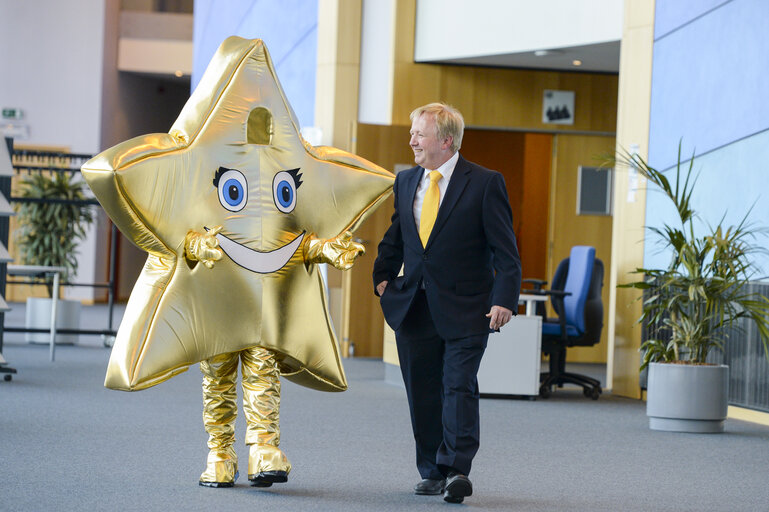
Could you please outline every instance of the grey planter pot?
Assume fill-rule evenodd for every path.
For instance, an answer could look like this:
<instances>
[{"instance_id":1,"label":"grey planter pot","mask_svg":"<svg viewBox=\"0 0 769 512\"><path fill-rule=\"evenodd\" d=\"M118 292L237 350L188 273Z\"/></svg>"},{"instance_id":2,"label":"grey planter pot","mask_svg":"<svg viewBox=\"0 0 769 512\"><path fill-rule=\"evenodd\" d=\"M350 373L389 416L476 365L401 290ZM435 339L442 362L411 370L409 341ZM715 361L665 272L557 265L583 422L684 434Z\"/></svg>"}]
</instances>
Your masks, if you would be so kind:
<instances>
[{"instance_id":1,"label":"grey planter pot","mask_svg":"<svg viewBox=\"0 0 769 512\"><path fill-rule=\"evenodd\" d=\"M728 406L728 365L690 365L659 363L650 363L649 368L647 394L647 415L649 419L649 426L653 430L700 433L716 433L723 432Z\"/></svg>"},{"instance_id":2,"label":"grey planter pot","mask_svg":"<svg viewBox=\"0 0 769 512\"><path fill-rule=\"evenodd\" d=\"M51 308L52 300L48 298L27 298L25 324L27 328L50 329L51 321ZM81 302L72 300L60 299L57 302L56 321L57 329L79 329L80 323ZM28 343L50 344L50 333L26 333L25 338ZM60 345L70 345L78 342L78 335L57 333L55 344Z\"/></svg>"}]
</instances>

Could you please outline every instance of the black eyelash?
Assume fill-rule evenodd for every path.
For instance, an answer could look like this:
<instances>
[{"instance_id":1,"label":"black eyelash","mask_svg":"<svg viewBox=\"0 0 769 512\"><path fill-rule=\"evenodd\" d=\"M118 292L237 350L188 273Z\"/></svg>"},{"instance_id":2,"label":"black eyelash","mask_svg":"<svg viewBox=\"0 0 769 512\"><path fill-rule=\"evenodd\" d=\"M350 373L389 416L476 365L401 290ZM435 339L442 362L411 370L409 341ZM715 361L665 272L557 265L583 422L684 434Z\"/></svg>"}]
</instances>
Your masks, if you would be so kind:
<instances>
[{"instance_id":1,"label":"black eyelash","mask_svg":"<svg viewBox=\"0 0 769 512\"><path fill-rule=\"evenodd\" d=\"M288 172L292 177L294 179L295 185L297 189L301 186L302 182L301 180L302 174L299 172L300 168L296 168L296 169L287 170L286 172Z\"/></svg>"},{"instance_id":2,"label":"black eyelash","mask_svg":"<svg viewBox=\"0 0 769 512\"><path fill-rule=\"evenodd\" d=\"M287 170L294 180L296 188L299 188L303 182L301 180L302 174L299 172L300 168L295 169ZM216 172L213 181L213 187L217 188L221 176L226 172L233 169L231 169L220 166Z\"/></svg>"},{"instance_id":3,"label":"black eyelash","mask_svg":"<svg viewBox=\"0 0 769 512\"><path fill-rule=\"evenodd\" d=\"M213 181L213 186L218 189L218 184L221 176L226 172L234 169L231 169L220 166L216 172Z\"/></svg>"}]
</instances>

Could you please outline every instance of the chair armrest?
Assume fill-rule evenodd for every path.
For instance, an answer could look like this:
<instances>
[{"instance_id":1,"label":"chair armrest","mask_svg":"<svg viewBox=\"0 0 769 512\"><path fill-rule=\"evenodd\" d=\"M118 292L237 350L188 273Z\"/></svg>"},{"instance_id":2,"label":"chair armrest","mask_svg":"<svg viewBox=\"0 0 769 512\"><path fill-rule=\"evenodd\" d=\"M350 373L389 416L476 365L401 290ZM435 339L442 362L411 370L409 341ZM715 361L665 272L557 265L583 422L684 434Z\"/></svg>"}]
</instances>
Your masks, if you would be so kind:
<instances>
[{"instance_id":1,"label":"chair armrest","mask_svg":"<svg viewBox=\"0 0 769 512\"><path fill-rule=\"evenodd\" d=\"M528 284L533 285L535 291L536 290L541 290L548 282L548 281L537 279L523 279L522 282L524 284Z\"/></svg>"},{"instance_id":2,"label":"chair armrest","mask_svg":"<svg viewBox=\"0 0 769 512\"><path fill-rule=\"evenodd\" d=\"M560 311L558 318L560 326L561 338L565 345L568 339L566 323L566 316L564 312L564 297L572 295L572 293L559 290L546 290L543 294L551 296L551 299L559 304L559 308L556 312Z\"/></svg>"}]
</instances>

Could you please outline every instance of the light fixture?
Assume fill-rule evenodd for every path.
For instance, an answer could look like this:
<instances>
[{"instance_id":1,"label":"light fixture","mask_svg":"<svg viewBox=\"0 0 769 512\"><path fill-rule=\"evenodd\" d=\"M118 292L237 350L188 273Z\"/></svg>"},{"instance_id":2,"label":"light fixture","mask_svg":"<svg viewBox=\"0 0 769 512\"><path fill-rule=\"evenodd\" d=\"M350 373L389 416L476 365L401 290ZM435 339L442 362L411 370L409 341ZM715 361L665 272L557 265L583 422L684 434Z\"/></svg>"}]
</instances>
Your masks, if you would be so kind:
<instances>
[{"instance_id":1,"label":"light fixture","mask_svg":"<svg viewBox=\"0 0 769 512\"><path fill-rule=\"evenodd\" d=\"M574 59L572 62L573 66L577 66L577 67L582 65L582 61L578 59Z\"/></svg>"},{"instance_id":2,"label":"light fixture","mask_svg":"<svg viewBox=\"0 0 769 512\"><path fill-rule=\"evenodd\" d=\"M183 71L179 70L176 70L174 73L175 76L179 78L183 77L184 75Z\"/></svg>"},{"instance_id":3,"label":"light fixture","mask_svg":"<svg viewBox=\"0 0 769 512\"><path fill-rule=\"evenodd\" d=\"M559 50L550 50L545 49L541 50L536 50L533 52L535 56L540 57L559 55L564 53L563 51Z\"/></svg>"}]
</instances>

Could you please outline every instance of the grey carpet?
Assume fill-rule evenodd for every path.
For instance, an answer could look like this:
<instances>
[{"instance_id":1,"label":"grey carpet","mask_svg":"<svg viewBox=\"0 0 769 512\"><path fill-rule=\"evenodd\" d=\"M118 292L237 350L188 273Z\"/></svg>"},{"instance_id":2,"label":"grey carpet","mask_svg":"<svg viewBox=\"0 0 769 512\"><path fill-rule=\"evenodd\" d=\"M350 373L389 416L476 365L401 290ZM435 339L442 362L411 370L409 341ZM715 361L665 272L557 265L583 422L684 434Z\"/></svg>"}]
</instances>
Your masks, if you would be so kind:
<instances>
[{"instance_id":1,"label":"grey carpet","mask_svg":"<svg viewBox=\"0 0 769 512\"><path fill-rule=\"evenodd\" d=\"M288 483L265 489L251 488L245 476L248 452L243 443L245 426L242 416L238 418L237 436L242 475L233 489L200 488L197 483L207 452L201 420L200 374L197 367L154 388L132 394L102 388L108 352L97 338L84 339L76 346L58 347L56 363L48 362L48 346L30 345L8 334L4 354L19 373L12 382L0 382L0 511L66 510L138 510L379 511L460 509L542 511L711 511L768 510L769 494L766 477L769 466L769 427L729 419L725 434L707 435L661 433L649 431L643 402L605 395L597 401L586 400L578 390L559 390L550 400L524 401L500 399L482 399L482 443L471 475L476 493L462 505L448 505L438 497L413 496L410 489L418 481L404 390L385 383L383 362L369 359L344 360L350 386L346 393L322 393L284 383L281 446L295 466Z\"/></svg>"}]
</instances>

